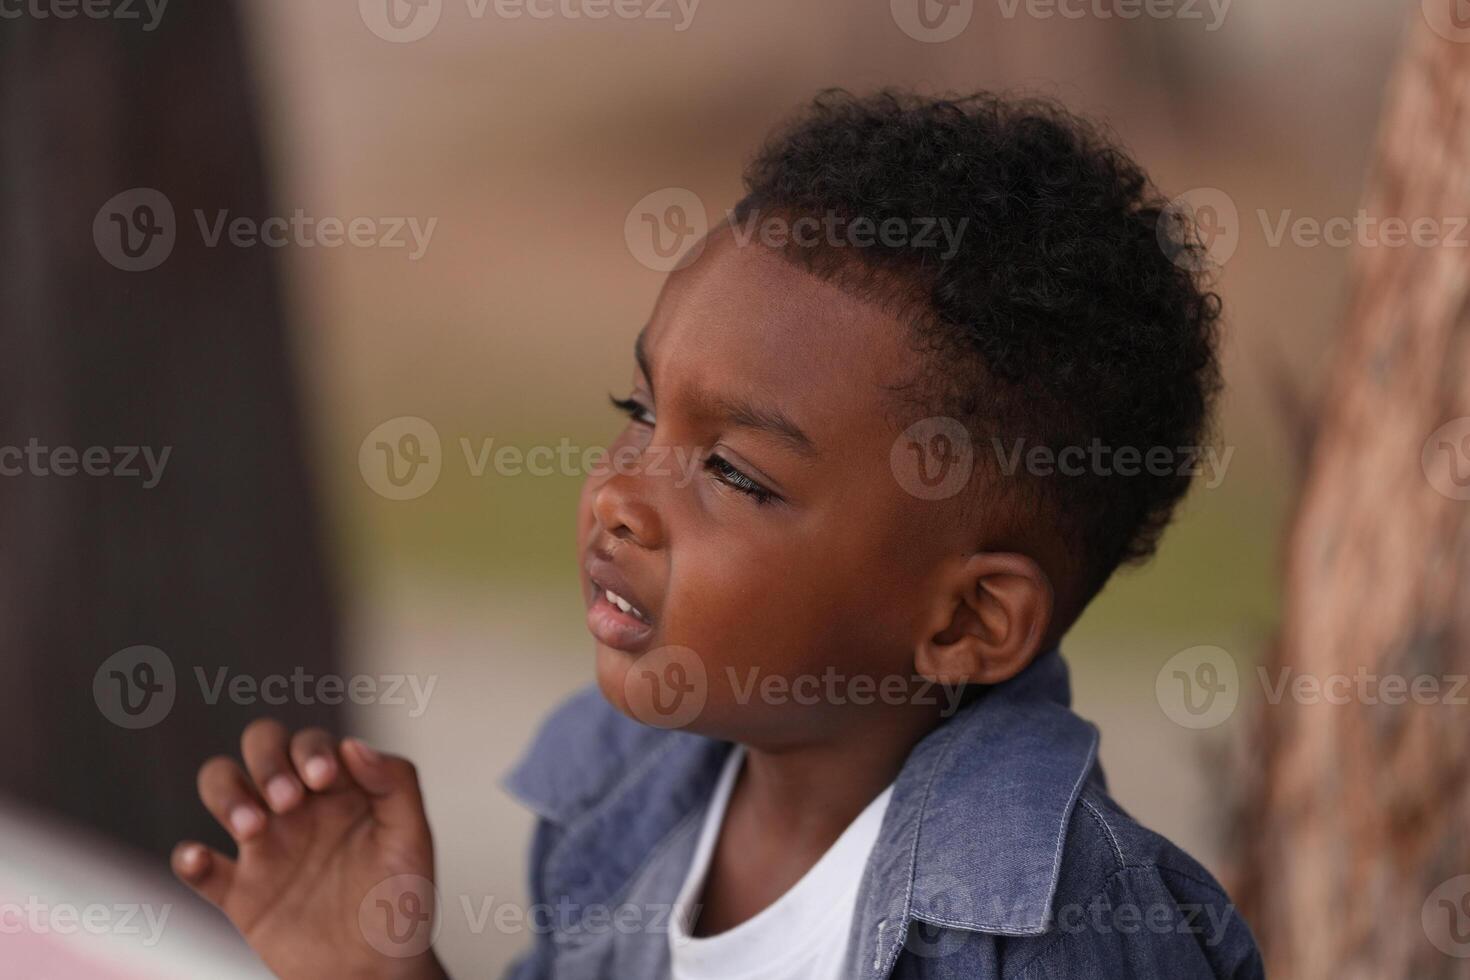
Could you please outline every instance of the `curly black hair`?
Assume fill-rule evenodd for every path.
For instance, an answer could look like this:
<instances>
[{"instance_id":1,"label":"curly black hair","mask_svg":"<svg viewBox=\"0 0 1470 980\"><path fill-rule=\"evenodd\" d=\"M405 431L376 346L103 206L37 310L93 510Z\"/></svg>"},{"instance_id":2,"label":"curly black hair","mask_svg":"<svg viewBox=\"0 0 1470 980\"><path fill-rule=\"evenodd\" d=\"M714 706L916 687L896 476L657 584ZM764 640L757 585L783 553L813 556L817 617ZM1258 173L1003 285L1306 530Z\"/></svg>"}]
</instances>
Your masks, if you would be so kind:
<instances>
[{"instance_id":1,"label":"curly black hair","mask_svg":"<svg viewBox=\"0 0 1470 980\"><path fill-rule=\"evenodd\" d=\"M1200 446L1210 437L1212 407L1221 384L1216 346L1221 302L1203 278L1203 250L1191 222L1158 193L1142 170L1103 131L1049 100L982 94L937 99L887 90L863 98L836 89L824 92L759 150L745 172L746 195L732 212L737 222L756 214L904 223L937 222L962 231L947 251L911 240L874 241L861 248L790 242L783 251L814 272L907 312L933 375L923 385L927 402L966 424L973 437L977 464L1024 440L1024 446L1165 449ZM1066 563L1077 609L1096 593L1119 565L1149 558L1191 480L1189 474L1159 465L1126 477L1094 468L1077 475L1040 475L1022 467L969 497L985 499L988 518L1014 526L1018 541L1044 531ZM976 472L1000 473L1000 465L976 466Z\"/></svg>"}]
</instances>

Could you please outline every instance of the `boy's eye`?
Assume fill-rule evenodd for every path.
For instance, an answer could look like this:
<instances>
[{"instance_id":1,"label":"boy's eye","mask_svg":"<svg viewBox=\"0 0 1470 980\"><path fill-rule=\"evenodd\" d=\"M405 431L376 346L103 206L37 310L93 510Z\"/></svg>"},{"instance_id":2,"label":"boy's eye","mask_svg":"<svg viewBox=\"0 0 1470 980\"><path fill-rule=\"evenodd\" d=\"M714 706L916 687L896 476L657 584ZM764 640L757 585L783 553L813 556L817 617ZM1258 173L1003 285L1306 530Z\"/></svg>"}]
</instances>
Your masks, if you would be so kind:
<instances>
[{"instance_id":1,"label":"boy's eye","mask_svg":"<svg viewBox=\"0 0 1470 980\"><path fill-rule=\"evenodd\" d=\"M725 459L717 454L710 454L704 467L722 482L753 499L760 506L779 499L774 493L746 475Z\"/></svg>"},{"instance_id":2,"label":"boy's eye","mask_svg":"<svg viewBox=\"0 0 1470 980\"><path fill-rule=\"evenodd\" d=\"M655 421L653 411L632 397L620 398L610 395L610 400L613 406L626 415L635 423L653 426Z\"/></svg>"},{"instance_id":3,"label":"boy's eye","mask_svg":"<svg viewBox=\"0 0 1470 980\"><path fill-rule=\"evenodd\" d=\"M775 493L747 475L722 456L712 453L706 459L704 466L716 479L740 493L748 496L761 505L780 499ZM611 404L636 424L652 427L656 422L653 410L633 397L621 398L609 395Z\"/></svg>"}]
</instances>

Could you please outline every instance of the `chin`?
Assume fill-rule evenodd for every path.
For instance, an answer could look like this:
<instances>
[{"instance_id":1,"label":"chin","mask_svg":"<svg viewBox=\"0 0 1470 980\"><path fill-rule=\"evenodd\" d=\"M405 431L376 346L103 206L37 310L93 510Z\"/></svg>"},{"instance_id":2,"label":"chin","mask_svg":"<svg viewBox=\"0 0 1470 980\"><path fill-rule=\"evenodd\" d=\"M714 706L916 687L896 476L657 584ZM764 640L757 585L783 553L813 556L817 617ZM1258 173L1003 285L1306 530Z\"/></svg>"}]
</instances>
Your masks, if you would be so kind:
<instances>
[{"instance_id":1,"label":"chin","mask_svg":"<svg viewBox=\"0 0 1470 980\"><path fill-rule=\"evenodd\" d=\"M621 713L638 720L627 703L626 680L628 671L633 659L627 654L594 641L595 651L595 677L602 696Z\"/></svg>"},{"instance_id":2,"label":"chin","mask_svg":"<svg viewBox=\"0 0 1470 980\"><path fill-rule=\"evenodd\" d=\"M631 653L597 642L595 664L597 683L604 698L622 714L642 724L661 729L675 729L707 735L713 718L724 713L721 708L723 692L711 692L712 673L692 649L674 644L658 646L642 653Z\"/></svg>"}]
</instances>

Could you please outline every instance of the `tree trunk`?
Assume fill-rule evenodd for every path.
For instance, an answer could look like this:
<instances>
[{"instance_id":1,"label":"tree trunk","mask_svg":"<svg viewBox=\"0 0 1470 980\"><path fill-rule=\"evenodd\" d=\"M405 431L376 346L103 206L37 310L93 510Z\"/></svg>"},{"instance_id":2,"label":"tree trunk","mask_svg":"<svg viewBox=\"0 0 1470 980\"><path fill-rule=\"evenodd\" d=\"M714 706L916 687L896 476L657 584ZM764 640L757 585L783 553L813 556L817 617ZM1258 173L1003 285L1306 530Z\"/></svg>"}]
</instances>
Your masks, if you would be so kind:
<instances>
[{"instance_id":1,"label":"tree trunk","mask_svg":"<svg viewBox=\"0 0 1470 980\"><path fill-rule=\"evenodd\" d=\"M1315 695L1308 686L1262 709L1258 765L1249 797L1242 847L1241 905L1265 945L1270 974L1294 980L1470 976L1470 891L1470 865L1470 713L1461 679L1470 671L1470 396L1470 256L1463 216L1470 215L1470 44L1452 42L1427 26L1416 3L1404 59L1390 87L1364 207L1371 218L1429 219L1442 244L1392 244L1391 227L1368 225L1378 244L1357 247L1350 304L1302 496L1287 548L1285 618L1279 642L1263 669L1273 685L1288 675L1335 683Z\"/></svg>"},{"instance_id":2,"label":"tree trunk","mask_svg":"<svg viewBox=\"0 0 1470 980\"><path fill-rule=\"evenodd\" d=\"M194 771L210 752L236 751L241 725L258 714L331 723L334 711L296 696L279 708L225 687L210 701L221 668L259 680L274 674L327 674L335 661L334 617L309 483L272 250L207 244L193 212L262 218L270 213L236 3L172 3L150 30L150 4L103 5L142 14L142 21L85 14L97 5L72 5L70 19L56 17L61 5L32 5L0 28L0 469L0 649L7 675L0 702L0 795L161 854L185 834L223 842L195 795ZM153 269L126 271L157 256L145 231L168 224L175 236L172 252ZM156 196L126 195L106 214L108 200L140 186L157 192L175 212L171 222ZM136 654L108 662L113 653L141 645L156 647L142 674ZM169 455L151 488L146 458L135 447ZM170 685L173 702L160 713L146 689ZM121 231L144 253L136 262L122 251ZM7 450L43 450L28 460Z\"/></svg>"}]
</instances>

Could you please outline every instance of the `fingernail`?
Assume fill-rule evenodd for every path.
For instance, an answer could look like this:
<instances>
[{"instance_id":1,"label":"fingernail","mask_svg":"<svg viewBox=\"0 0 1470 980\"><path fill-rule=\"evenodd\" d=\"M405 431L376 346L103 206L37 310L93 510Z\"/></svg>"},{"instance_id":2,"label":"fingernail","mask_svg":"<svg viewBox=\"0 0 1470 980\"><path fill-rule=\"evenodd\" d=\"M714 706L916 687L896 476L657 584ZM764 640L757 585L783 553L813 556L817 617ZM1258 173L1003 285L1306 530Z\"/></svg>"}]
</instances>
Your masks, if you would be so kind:
<instances>
[{"instance_id":1,"label":"fingernail","mask_svg":"<svg viewBox=\"0 0 1470 980\"><path fill-rule=\"evenodd\" d=\"M250 837L262 827L265 818L253 807L246 805L236 806L230 815L230 823L237 837L242 839Z\"/></svg>"},{"instance_id":2,"label":"fingernail","mask_svg":"<svg viewBox=\"0 0 1470 980\"><path fill-rule=\"evenodd\" d=\"M203 866L205 858L205 849L197 844L186 848L182 854L182 863L186 870L193 872L199 871Z\"/></svg>"},{"instance_id":3,"label":"fingernail","mask_svg":"<svg viewBox=\"0 0 1470 980\"><path fill-rule=\"evenodd\" d=\"M267 784L266 791L267 798L274 810L284 811L295 803L298 798L298 785L293 778L284 774L273 777Z\"/></svg>"},{"instance_id":4,"label":"fingernail","mask_svg":"<svg viewBox=\"0 0 1470 980\"><path fill-rule=\"evenodd\" d=\"M377 764L381 759L381 755L375 750L359 739L350 739L364 761L370 764Z\"/></svg>"},{"instance_id":5,"label":"fingernail","mask_svg":"<svg viewBox=\"0 0 1470 980\"><path fill-rule=\"evenodd\" d=\"M304 774L309 784L316 788L321 788L329 782L333 774L334 766L331 760L322 756L315 756L306 761L304 768Z\"/></svg>"}]
</instances>

